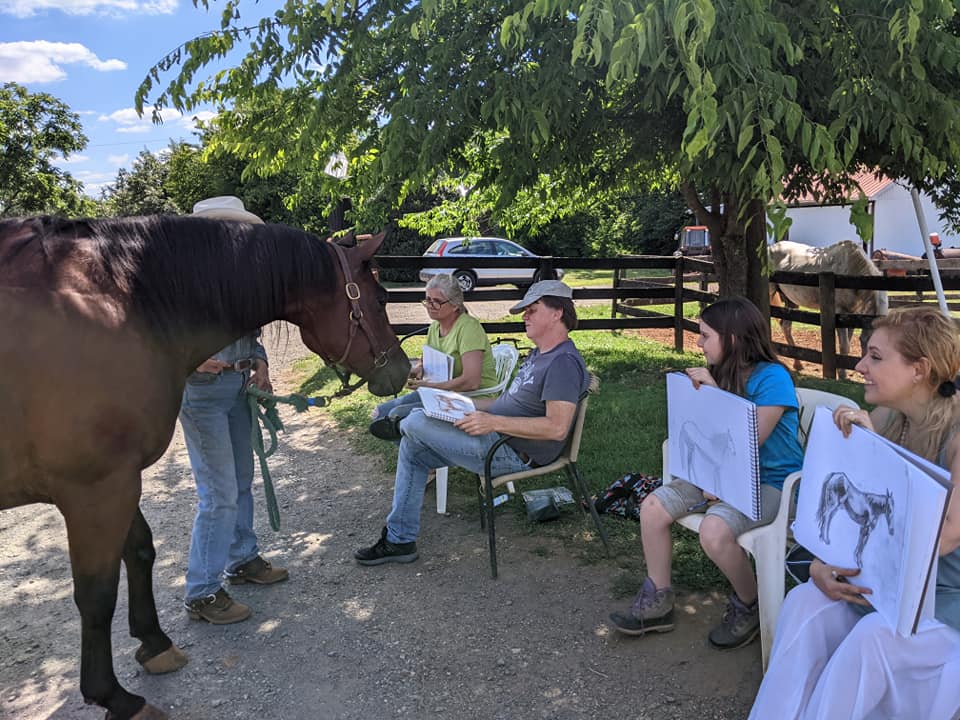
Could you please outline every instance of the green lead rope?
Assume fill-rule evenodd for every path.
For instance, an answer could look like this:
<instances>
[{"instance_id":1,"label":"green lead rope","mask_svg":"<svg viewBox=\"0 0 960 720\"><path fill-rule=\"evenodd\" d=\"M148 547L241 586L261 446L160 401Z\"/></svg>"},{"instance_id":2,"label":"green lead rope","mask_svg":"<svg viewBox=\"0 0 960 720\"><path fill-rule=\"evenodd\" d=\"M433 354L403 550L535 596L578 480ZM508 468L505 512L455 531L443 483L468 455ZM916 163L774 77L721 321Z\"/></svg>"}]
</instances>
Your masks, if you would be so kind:
<instances>
[{"instance_id":1,"label":"green lead rope","mask_svg":"<svg viewBox=\"0 0 960 720\"><path fill-rule=\"evenodd\" d=\"M279 403L292 405L299 414L312 406L319 407L326 405L326 398L317 398L294 394L282 396L263 391L249 383L246 389L251 416L255 421L251 423L251 440L254 451L258 458L263 481L269 519L272 529L276 531L280 530L280 516L272 481L266 459L277 450L277 432L285 430L277 409ZM269 446L265 447L261 425L267 430L270 439Z\"/></svg>"}]
</instances>

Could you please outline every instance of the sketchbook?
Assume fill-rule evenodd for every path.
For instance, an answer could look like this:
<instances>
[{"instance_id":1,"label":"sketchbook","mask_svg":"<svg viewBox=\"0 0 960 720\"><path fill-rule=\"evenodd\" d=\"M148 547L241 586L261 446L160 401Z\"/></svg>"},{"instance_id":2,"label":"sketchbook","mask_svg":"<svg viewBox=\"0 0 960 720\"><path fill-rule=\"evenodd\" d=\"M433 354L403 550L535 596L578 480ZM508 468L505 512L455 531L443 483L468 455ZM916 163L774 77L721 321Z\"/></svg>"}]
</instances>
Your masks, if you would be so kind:
<instances>
[{"instance_id":1,"label":"sketchbook","mask_svg":"<svg viewBox=\"0 0 960 720\"><path fill-rule=\"evenodd\" d=\"M424 345L422 353L423 379L432 382L444 382L453 378L454 358L450 355L442 352L432 347Z\"/></svg>"},{"instance_id":2,"label":"sketchbook","mask_svg":"<svg viewBox=\"0 0 960 720\"><path fill-rule=\"evenodd\" d=\"M747 399L715 387L701 385L699 389L695 389L689 377L682 373L669 373L667 377L668 444L668 472L723 500L754 520L759 520L761 511L760 494L759 453L756 405Z\"/></svg>"},{"instance_id":3,"label":"sketchbook","mask_svg":"<svg viewBox=\"0 0 960 720\"><path fill-rule=\"evenodd\" d=\"M852 581L873 591L866 599L898 634L905 636L915 633L920 620L933 618L939 538L952 486L946 470L857 425L846 439L835 425L831 411L822 407L816 409L805 455L794 529L796 540L828 564L862 570Z\"/></svg>"},{"instance_id":4,"label":"sketchbook","mask_svg":"<svg viewBox=\"0 0 960 720\"><path fill-rule=\"evenodd\" d=\"M422 387L418 391L425 415L450 422L455 422L461 419L467 414L475 411L475 405L469 397L451 391Z\"/></svg>"}]
</instances>

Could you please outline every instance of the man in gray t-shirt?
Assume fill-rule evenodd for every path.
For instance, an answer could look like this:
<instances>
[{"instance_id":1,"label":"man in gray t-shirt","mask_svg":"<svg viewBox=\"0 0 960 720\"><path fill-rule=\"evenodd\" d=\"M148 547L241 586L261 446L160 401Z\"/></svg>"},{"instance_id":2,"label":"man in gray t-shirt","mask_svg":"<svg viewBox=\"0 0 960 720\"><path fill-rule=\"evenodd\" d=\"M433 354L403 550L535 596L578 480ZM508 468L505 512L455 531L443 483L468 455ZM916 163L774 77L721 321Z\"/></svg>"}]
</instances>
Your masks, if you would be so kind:
<instances>
[{"instance_id":1,"label":"man in gray t-shirt","mask_svg":"<svg viewBox=\"0 0 960 720\"><path fill-rule=\"evenodd\" d=\"M429 470L457 465L480 475L488 450L505 434L511 438L496 451L491 468L494 477L550 463L560 454L576 413L579 398L589 385L589 375L583 359L568 336L577 323L571 289L560 281L548 280L533 284L511 313L523 313L527 335L536 347L521 366L508 390L497 399L475 399L476 410L454 424L428 417L421 409L414 410L402 422L393 505L380 539L372 546L354 552L360 565L377 565L389 562L412 562L418 558L416 539L419 533L421 507Z\"/></svg>"}]
</instances>

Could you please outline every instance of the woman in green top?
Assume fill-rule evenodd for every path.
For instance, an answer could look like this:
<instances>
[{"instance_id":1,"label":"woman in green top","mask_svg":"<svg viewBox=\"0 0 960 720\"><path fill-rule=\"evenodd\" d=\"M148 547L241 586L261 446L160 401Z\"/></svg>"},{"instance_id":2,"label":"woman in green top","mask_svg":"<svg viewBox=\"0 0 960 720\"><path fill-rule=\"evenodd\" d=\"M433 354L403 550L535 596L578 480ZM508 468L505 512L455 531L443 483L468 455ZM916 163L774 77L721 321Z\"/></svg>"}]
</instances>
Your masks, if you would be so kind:
<instances>
[{"instance_id":1,"label":"woman in green top","mask_svg":"<svg viewBox=\"0 0 960 720\"><path fill-rule=\"evenodd\" d=\"M408 384L412 392L381 404L373 412L370 432L379 439L400 440L399 423L413 409L422 405L416 390L421 387L444 389L462 393L497 385L496 369L488 338L480 322L468 313L459 284L451 275L437 275L428 282L423 303L432 321L428 331L426 345L453 357L452 378L443 382L424 379L422 363L414 366Z\"/></svg>"}]
</instances>

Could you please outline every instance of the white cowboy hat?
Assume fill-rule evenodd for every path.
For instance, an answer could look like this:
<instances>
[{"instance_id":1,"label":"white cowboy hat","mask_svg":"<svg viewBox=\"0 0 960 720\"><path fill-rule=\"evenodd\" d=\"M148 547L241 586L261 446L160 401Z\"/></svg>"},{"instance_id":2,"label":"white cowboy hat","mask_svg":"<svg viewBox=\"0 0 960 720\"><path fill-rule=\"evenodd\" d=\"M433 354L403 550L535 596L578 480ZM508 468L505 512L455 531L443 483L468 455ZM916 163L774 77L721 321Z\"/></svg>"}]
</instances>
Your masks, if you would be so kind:
<instances>
[{"instance_id":1,"label":"white cowboy hat","mask_svg":"<svg viewBox=\"0 0 960 720\"><path fill-rule=\"evenodd\" d=\"M218 196L199 201L193 207L192 216L203 217L219 220L227 220L257 224L264 224L263 220L256 215L246 210L242 201L234 196Z\"/></svg>"}]
</instances>

